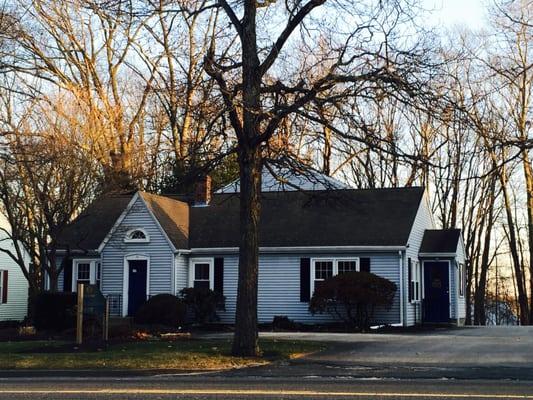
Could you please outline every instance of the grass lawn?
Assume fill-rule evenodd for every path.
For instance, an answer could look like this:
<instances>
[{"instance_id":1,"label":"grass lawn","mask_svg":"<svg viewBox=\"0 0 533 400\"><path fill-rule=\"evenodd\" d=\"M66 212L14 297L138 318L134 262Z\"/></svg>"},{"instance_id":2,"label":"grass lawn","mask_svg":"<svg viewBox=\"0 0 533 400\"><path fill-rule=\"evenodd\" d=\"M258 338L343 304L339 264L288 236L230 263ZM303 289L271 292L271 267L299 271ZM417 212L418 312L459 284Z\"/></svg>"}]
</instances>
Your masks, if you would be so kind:
<instances>
[{"instance_id":1,"label":"grass lawn","mask_svg":"<svg viewBox=\"0 0 533 400\"><path fill-rule=\"evenodd\" d=\"M77 350L70 343L53 341L9 342L0 342L0 369L139 369L203 370L223 369L264 364L273 361L290 359L322 349L322 345L311 342L272 340L260 340L260 346L263 352L263 356L258 358L242 358L230 356L231 340L190 340L133 342L109 345L107 349L99 351Z\"/></svg>"}]
</instances>

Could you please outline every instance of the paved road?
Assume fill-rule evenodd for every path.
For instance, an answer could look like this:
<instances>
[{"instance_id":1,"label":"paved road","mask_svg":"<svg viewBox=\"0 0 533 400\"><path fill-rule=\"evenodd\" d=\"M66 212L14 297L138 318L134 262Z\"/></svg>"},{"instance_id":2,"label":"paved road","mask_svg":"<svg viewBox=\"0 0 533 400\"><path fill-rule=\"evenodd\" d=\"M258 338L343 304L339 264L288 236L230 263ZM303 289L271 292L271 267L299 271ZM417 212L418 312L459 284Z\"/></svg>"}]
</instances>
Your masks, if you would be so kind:
<instances>
[{"instance_id":1,"label":"paved road","mask_svg":"<svg viewBox=\"0 0 533 400\"><path fill-rule=\"evenodd\" d=\"M533 399L533 328L485 328L441 329L426 333L385 335L315 334L271 333L262 335L279 338L323 341L332 343L328 350L297 360L268 366L200 375L187 375L128 377L129 373L118 374L116 378L110 378L106 371L102 377L82 377L58 378L48 372L36 373L29 379L22 376L20 372L0 372L0 399L92 399L96 398L151 399L189 398L194 399L286 398L347 399L437 399L441 398L478 399Z\"/></svg>"},{"instance_id":2,"label":"paved road","mask_svg":"<svg viewBox=\"0 0 533 400\"><path fill-rule=\"evenodd\" d=\"M238 378L221 375L217 376L177 377L179 376L126 379L103 379L103 378L24 380L17 379L0 380L0 399L164 399L346 399L533 399L533 382L468 381L416 380L365 380L341 378L321 378L310 376L297 379L278 377L268 379Z\"/></svg>"}]
</instances>

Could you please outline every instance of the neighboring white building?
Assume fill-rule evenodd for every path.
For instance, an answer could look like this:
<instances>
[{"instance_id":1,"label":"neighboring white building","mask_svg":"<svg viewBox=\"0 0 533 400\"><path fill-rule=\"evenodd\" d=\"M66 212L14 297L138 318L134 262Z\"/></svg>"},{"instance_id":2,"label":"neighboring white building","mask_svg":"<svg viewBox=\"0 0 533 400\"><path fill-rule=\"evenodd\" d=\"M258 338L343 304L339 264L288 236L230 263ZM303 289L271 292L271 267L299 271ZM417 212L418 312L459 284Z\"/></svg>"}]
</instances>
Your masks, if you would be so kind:
<instances>
[{"instance_id":1,"label":"neighboring white building","mask_svg":"<svg viewBox=\"0 0 533 400\"><path fill-rule=\"evenodd\" d=\"M27 316L28 302L28 283L19 266L9 255L4 252L0 251L0 322L5 321L21 321ZM0 214L0 247L4 249L14 250L14 245L7 237L7 235L2 229L9 229L9 225L5 217Z\"/></svg>"}]
</instances>

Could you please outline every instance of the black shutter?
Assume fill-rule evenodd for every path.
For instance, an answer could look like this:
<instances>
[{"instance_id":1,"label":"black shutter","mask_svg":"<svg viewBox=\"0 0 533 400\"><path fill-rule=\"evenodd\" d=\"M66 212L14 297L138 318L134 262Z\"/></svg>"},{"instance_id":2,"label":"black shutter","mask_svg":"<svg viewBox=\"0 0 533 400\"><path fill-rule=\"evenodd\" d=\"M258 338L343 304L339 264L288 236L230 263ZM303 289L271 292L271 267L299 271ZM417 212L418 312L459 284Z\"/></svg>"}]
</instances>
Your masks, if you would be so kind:
<instances>
[{"instance_id":1,"label":"black shutter","mask_svg":"<svg viewBox=\"0 0 533 400\"><path fill-rule=\"evenodd\" d=\"M370 258L366 257L364 258L360 258L360 271L362 272L366 272L370 273L371 272L370 263Z\"/></svg>"},{"instance_id":2,"label":"black shutter","mask_svg":"<svg viewBox=\"0 0 533 400\"><path fill-rule=\"evenodd\" d=\"M309 302L310 300L311 269L310 266L310 258L301 258L300 261L300 302Z\"/></svg>"},{"instance_id":3,"label":"black shutter","mask_svg":"<svg viewBox=\"0 0 533 400\"><path fill-rule=\"evenodd\" d=\"M66 292L72 292L72 272L73 264L72 259L68 259L63 261L64 262L63 277L64 277L63 282L63 291Z\"/></svg>"},{"instance_id":4,"label":"black shutter","mask_svg":"<svg viewBox=\"0 0 533 400\"><path fill-rule=\"evenodd\" d=\"M224 265L224 258L220 257L221 258L215 258L214 261L214 291L223 294L223 287Z\"/></svg>"},{"instance_id":5,"label":"black shutter","mask_svg":"<svg viewBox=\"0 0 533 400\"><path fill-rule=\"evenodd\" d=\"M2 276L3 274L2 292L1 297L1 303L7 303L8 299L8 270L4 270Z\"/></svg>"},{"instance_id":6,"label":"black shutter","mask_svg":"<svg viewBox=\"0 0 533 400\"><path fill-rule=\"evenodd\" d=\"M408 300L410 303L413 299L414 291L412 279L412 262L411 258L408 258Z\"/></svg>"}]
</instances>

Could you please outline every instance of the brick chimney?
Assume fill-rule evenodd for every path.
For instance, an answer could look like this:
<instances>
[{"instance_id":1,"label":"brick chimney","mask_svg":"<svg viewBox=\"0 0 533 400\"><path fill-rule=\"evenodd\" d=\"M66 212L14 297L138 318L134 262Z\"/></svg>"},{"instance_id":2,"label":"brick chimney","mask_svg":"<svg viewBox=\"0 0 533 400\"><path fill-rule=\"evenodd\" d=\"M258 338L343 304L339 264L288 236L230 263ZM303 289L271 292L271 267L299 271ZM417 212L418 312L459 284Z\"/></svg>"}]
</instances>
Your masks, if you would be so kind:
<instances>
[{"instance_id":1,"label":"brick chimney","mask_svg":"<svg viewBox=\"0 0 533 400\"><path fill-rule=\"evenodd\" d=\"M196 184L195 189L194 206L205 206L209 204L211 199L211 178L208 174L200 179L200 181Z\"/></svg>"}]
</instances>

